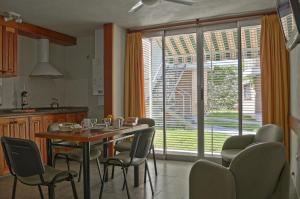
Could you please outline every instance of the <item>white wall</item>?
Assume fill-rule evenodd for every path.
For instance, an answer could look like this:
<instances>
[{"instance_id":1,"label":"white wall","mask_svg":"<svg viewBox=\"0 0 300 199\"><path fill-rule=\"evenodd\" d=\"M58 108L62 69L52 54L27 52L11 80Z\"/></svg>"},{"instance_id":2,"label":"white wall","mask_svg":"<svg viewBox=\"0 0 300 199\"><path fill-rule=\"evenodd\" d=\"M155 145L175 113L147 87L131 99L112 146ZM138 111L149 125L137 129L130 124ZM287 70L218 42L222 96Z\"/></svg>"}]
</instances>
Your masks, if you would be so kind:
<instances>
[{"instance_id":1,"label":"white wall","mask_svg":"<svg viewBox=\"0 0 300 199\"><path fill-rule=\"evenodd\" d=\"M113 99L113 115L116 116L124 116L124 73L125 53L126 31L122 28L116 25L114 25L113 30L114 28L113 47Z\"/></svg>"},{"instance_id":2,"label":"white wall","mask_svg":"<svg viewBox=\"0 0 300 199\"><path fill-rule=\"evenodd\" d=\"M77 45L75 46L66 47L66 53L65 76L65 84L66 88L65 93L65 103L71 106L89 106L89 116L94 117L103 117L103 107L100 103L100 96L92 96L92 60L94 57L94 35L89 36L81 37L77 38Z\"/></svg>"},{"instance_id":3,"label":"white wall","mask_svg":"<svg viewBox=\"0 0 300 199\"><path fill-rule=\"evenodd\" d=\"M300 79L300 45L297 45L290 53L290 99L291 97L290 111L291 115L295 116L295 117L300 119L300 105L299 101L300 97L300 83L299 85ZM296 184L295 187L297 187L299 196L300 194L300 160L296 160L297 152L300 156L300 139L295 132L291 130L291 138L290 136L291 144L291 172L295 172L295 175L291 177Z\"/></svg>"},{"instance_id":4,"label":"white wall","mask_svg":"<svg viewBox=\"0 0 300 199\"><path fill-rule=\"evenodd\" d=\"M33 39L27 37L19 36L18 41L18 62L17 77L3 78L2 105L0 105L0 109L7 108L13 108L20 107L20 95L24 87L29 93L29 98L30 106L49 106L52 97L58 98L61 105L64 105L64 102L62 94L64 91L63 84L62 80L45 79L37 78L29 78L29 75L37 61L37 40ZM51 44L51 53L50 60L59 70L63 72L63 68L65 64L64 47L55 44Z\"/></svg>"},{"instance_id":5,"label":"white wall","mask_svg":"<svg viewBox=\"0 0 300 199\"><path fill-rule=\"evenodd\" d=\"M34 107L48 107L53 97L58 98L60 106L88 106L90 111L89 112L89 117L102 117L103 113L103 107L98 105L99 103L99 96L92 96L92 72L91 61L94 56L94 35L89 35L91 36L79 37L77 41L77 45L67 47L50 43L50 62L60 71L65 75L64 78L58 79L34 78L30 78L29 75L37 61L37 40L22 36L19 36L18 42L18 73L17 77L3 78L2 95L2 105L0 105L0 109L20 107L20 95L25 86L25 88L29 94L29 106Z\"/></svg>"}]
</instances>

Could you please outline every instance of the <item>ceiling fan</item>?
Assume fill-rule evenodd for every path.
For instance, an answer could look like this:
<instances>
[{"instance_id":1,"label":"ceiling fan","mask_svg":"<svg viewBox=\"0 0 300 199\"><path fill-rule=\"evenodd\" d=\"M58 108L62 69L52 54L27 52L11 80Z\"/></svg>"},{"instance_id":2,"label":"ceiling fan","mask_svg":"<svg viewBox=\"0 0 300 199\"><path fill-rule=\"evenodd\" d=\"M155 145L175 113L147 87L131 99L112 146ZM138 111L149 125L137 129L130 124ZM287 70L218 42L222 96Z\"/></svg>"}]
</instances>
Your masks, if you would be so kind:
<instances>
[{"instance_id":1,"label":"ceiling fan","mask_svg":"<svg viewBox=\"0 0 300 199\"><path fill-rule=\"evenodd\" d=\"M149 6L153 5L161 1L164 1L171 2L179 4L186 5L190 6L194 4L195 3L191 0L141 0L133 6L128 12L131 13L137 12L138 10L144 6L144 5Z\"/></svg>"}]
</instances>

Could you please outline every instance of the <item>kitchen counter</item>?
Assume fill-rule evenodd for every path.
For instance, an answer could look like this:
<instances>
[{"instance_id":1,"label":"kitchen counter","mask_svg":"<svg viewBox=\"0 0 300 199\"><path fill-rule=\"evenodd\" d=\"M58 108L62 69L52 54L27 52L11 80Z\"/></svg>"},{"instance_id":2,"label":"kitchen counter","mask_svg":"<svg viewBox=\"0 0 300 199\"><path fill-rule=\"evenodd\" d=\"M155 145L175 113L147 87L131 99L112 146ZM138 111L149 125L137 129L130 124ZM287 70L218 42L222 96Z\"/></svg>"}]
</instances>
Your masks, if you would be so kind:
<instances>
[{"instance_id":1,"label":"kitchen counter","mask_svg":"<svg viewBox=\"0 0 300 199\"><path fill-rule=\"evenodd\" d=\"M87 112L88 112L88 107L61 107L57 108L43 107L39 107L37 108L33 108L15 109L0 109L0 117L12 116L16 116L35 115L51 114L68 113Z\"/></svg>"}]
</instances>

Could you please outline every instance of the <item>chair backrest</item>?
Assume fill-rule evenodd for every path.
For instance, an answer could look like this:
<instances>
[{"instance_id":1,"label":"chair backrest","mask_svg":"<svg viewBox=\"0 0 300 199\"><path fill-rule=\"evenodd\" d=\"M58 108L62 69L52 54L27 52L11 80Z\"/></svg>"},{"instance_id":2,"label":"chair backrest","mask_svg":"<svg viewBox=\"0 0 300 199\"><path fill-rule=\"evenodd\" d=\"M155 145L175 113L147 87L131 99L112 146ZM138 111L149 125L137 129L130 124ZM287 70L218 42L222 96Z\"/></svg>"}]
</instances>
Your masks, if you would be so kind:
<instances>
[{"instance_id":1,"label":"chair backrest","mask_svg":"<svg viewBox=\"0 0 300 199\"><path fill-rule=\"evenodd\" d=\"M16 138L2 137L1 142L3 149L6 161L12 174L18 176L23 177L27 177L35 175L42 175L44 172L44 168L40 155L38 148L35 142L29 140Z\"/></svg>"},{"instance_id":2,"label":"chair backrest","mask_svg":"<svg viewBox=\"0 0 300 199\"><path fill-rule=\"evenodd\" d=\"M139 118L138 120L138 124L148 124L149 127L151 127L155 126L155 120L154 120L150 118Z\"/></svg>"},{"instance_id":3,"label":"chair backrest","mask_svg":"<svg viewBox=\"0 0 300 199\"><path fill-rule=\"evenodd\" d=\"M149 128L135 132L131 147L130 157L133 158L146 158L148 155L153 141L154 133L154 127L149 127Z\"/></svg>"},{"instance_id":4,"label":"chair backrest","mask_svg":"<svg viewBox=\"0 0 300 199\"><path fill-rule=\"evenodd\" d=\"M288 164L285 159L285 152L284 147L281 143L277 142L270 142L268 143L260 143L249 147L244 150L235 157L232 161L230 165L229 169L232 173L235 179L236 191L236 199L265 199L270 198L275 193L278 188L279 180L283 171ZM289 183L280 186L289 186ZM289 174L285 176L289 179Z\"/></svg>"},{"instance_id":5,"label":"chair backrest","mask_svg":"<svg viewBox=\"0 0 300 199\"><path fill-rule=\"evenodd\" d=\"M268 124L263 126L257 131L257 132L255 136L254 141L255 143L266 142L282 142L283 138L283 134L282 129L278 126L274 124Z\"/></svg>"}]
</instances>

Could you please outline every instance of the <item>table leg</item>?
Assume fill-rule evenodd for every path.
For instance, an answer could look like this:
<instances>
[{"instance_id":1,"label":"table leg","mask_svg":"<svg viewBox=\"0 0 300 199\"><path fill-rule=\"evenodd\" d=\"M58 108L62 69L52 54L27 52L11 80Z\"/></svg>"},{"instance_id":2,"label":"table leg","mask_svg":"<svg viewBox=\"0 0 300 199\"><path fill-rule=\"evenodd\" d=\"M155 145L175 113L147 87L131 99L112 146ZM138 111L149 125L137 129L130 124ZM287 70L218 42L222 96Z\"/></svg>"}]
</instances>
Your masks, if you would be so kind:
<instances>
[{"instance_id":1,"label":"table leg","mask_svg":"<svg viewBox=\"0 0 300 199\"><path fill-rule=\"evenodd\" d=\"M47 157L47 165L52 166L53 166L53 159L52 144L52 140L50 139L46 139L46 143Z\"/></svg>"},{"instance_id":2,"label":"table leg","mask_svg":"<svg viewBox=\"0 0 300 199\"><path fill-rule=\"evenodd\" d=\"M134 166L134 187L138 187L139 185L139 166Z\"/></svg>"},{"instance_id":3,"label":"table leg","mask_svg":"<svg viewBox=\"0 0 300 199\"><path fill-rule=\"evenodd\" d=\"M91 199L91 195L90 180L90 144L89 142L85 142L84 144L83 142L83 177L84 195L84 199Z\"/></svg>"},{"instance_id":4,"label":"table leg","mask_svg":"<svg viewBox=\"0 0 300 199\"><path fill-rule=\"evenodd\" d=\"M50 139L46 139L46 143L47 159L47 165L52 166L53 166L53 159L52 144L52 140ZM50 198L52 197L51 194L52 191L50 186L48 186L48 197Z\"/></svg>"},{"instance_id":5,"label":"table leg","mask_svg":"<svg viewBox=\"0 0 300 199\"><path fill-rule=\"evenodd\" d=\"M104 145L103 143L103 158L107 158L108 156L108 144L107 143L108 139L106 138L104 138L103 141ZM107 171L105 176L104 177L104 182L107 182L108 180L108 173L110 172ZM105 173L106 166L104 163L104 172L102 173Z\"/></svg>"}]
</instances>

